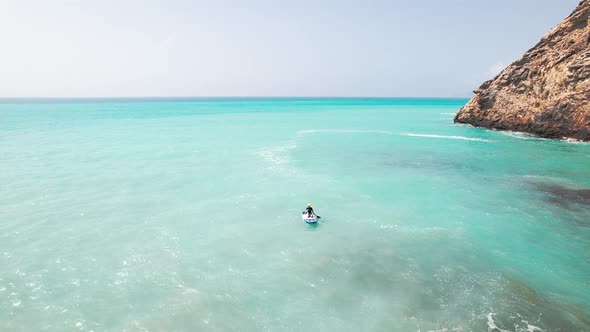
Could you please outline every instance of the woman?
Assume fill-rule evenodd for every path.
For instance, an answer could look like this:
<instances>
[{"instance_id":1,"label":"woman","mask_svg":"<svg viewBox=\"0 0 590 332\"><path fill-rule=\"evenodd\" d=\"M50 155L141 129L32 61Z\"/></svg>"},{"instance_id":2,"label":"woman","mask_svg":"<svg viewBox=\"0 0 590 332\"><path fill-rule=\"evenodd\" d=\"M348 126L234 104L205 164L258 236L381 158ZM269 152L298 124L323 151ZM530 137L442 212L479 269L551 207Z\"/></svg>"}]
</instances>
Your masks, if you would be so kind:
<instances>
[{"instance_id":1,"label":"woman","mask_svg":"<svg viewBox=\"0 0 590 332\"><path fill-rule=\"evenodd\" d=\"M307 206L306 210L308 215L308 218L312 218L312 217L314 213L311 203L310 202Z\"/></svg>"}]
</instances>

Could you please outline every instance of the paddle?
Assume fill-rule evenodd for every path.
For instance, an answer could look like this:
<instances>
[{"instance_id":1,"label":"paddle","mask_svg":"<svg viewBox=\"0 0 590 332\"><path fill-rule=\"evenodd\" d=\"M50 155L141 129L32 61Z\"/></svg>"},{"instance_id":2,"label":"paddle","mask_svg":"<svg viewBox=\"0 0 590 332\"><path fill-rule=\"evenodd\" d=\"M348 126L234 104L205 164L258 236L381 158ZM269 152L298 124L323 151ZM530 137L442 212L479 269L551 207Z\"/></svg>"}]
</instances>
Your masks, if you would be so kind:
<instances>
[{"instance_id":1,"label":"paddle","mask_svg":"<svg viewBox=\"0 0 590 332\"><path fill-rule=\"evenodd\" d=\"M315 213L314 211L314 213L315 215L317 219L320 219L322 217L316 214ZM307 211L302 211L302 215L303 214L307 213Z\"/></svg>"}]
</instances>

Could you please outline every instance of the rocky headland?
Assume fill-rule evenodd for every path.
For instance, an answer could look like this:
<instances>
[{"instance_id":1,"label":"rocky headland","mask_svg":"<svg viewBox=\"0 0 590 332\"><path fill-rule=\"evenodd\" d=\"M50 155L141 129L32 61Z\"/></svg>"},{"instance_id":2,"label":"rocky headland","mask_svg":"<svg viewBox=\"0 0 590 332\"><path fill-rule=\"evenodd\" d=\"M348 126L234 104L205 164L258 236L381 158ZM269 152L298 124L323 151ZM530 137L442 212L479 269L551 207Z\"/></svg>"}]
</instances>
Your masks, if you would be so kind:
<instances>
[{"instance_id":1,"label":"rocky headland","mask_svg":"<svg viewBox=\"0 0 590 332\"><path fill-rule=\"evenodd\" d=\"M493 79L485 82L474 91L475 95L457 114L454 119L455 123L466 123L476 126L502 130L508 130L524 132L550 138L590 141L590 0L582 0L576 9L563 21L546 34L538 44L524 54L522 58L511 64Z\"/></svg>"}]
</instances>

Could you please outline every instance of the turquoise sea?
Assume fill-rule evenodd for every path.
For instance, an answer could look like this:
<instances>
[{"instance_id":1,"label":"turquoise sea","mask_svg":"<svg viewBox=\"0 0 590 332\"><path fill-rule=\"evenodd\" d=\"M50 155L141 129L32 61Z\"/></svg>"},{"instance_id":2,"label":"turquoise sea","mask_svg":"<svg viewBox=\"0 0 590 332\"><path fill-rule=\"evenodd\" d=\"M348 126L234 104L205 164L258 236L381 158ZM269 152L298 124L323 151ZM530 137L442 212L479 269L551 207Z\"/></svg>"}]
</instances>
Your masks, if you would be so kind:
<instances>
[{"instance_id":1,"label":"turquoise sea","mask_svg":"<svg viewBox=\"0 0 590 332\"><path fill-rule=\"evenodd\" d=\"M571 331L590 331L590 144L539 139L518 133L497 132L453 124L452 117L467 100L459 99L152 99L6 100L0 101L0 331ZM299 215L310 201L322 219L315 227L305 224Z\"/></svg>"}]
</instances>

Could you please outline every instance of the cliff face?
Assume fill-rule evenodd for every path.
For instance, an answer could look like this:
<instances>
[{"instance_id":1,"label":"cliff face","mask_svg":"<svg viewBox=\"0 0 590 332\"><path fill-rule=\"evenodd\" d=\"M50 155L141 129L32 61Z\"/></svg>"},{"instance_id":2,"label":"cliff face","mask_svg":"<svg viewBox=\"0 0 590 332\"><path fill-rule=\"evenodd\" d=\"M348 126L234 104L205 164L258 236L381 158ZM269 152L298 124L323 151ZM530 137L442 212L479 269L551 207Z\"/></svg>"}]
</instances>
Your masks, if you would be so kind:
<instances>
[{"instance_id":1,"label":"cliff face","mask_svg":"<svg viewBox=\"0 0 590 332\"><path fill-rule=\"evenodd\" d=\"M511 130L525 132L551 138L572 138L590 142L590 0L582 0L572 14L546 34L538 44L524 54L522 58L509 66L493 79L484 83L474 92L475 96L459 111L454 120L457 123L466 123L478 126L503 130Z\"/></svg>"}]
</instances>

